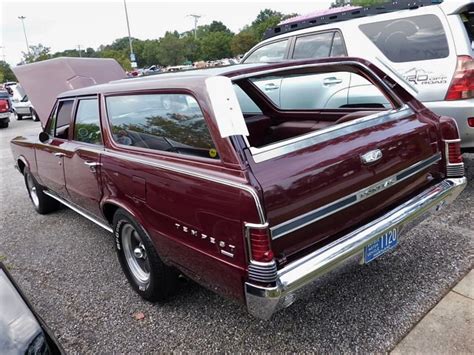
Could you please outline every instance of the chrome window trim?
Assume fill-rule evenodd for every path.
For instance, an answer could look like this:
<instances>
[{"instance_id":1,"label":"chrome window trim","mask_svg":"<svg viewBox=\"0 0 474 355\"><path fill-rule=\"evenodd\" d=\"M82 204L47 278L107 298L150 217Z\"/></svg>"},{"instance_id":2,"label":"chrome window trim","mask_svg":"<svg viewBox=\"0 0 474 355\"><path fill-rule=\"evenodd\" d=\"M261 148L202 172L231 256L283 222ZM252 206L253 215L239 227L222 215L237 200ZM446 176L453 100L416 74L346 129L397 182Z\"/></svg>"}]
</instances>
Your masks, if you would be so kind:
<instances>
[{"instance_id":1,"label":"chrome window trim","mask_svg":"<svg viewBox=\"0 0 474 355\"><path fill-rule=\"evenodd\" d=\"M282 156L295 151L331 140L335 139L342 136L385 123L406 118L414 114L414 112L409 106L405 105L397 110L391 110L387 112L382 112L360 118L323 129L305 134L297 137L282 141L260 148L251 147L247 138L248 137L244 137L244 141L249 148L255 162L258 163Z\"/></svg>"},{"instance_id":2,"label":"chrome window trim","mask_svg":"<svg viewBox=\"0 0 474 355\"><path fill-rule=\"evenodd\" d=\"M321 207L298 216L270 228L271 239L275 240L297 230L314 223L331 215L373 196L387 188L392 187L404 180L418 173L442 159L441 154L437 153L431 157L417 163L389 177L379 181L373 184ZM373 193L367 194L365 192L382 184L382 188L377 190Z\"/></svg>"},{"instance_id":3,"label":"chrome window trim","mask_svg":"<svg viewBox=\"0 0 474 355\"><path fill-rule=\"evenodd\" d=\"M350 65L362 68L365 72L370 74L370 76L380 84L391 97L399 106L400 109L405 103L400 100L390 87L367 66L363 63L351 60L346 60L348 61L330 62L298 65L265 70L252 73L248 74L243 74L230 77L232 82L248 78L264 76L275 73L295 70L300 69L311 68L315 68L328 66L335 65Z\"/></svg>"}]
</instances>

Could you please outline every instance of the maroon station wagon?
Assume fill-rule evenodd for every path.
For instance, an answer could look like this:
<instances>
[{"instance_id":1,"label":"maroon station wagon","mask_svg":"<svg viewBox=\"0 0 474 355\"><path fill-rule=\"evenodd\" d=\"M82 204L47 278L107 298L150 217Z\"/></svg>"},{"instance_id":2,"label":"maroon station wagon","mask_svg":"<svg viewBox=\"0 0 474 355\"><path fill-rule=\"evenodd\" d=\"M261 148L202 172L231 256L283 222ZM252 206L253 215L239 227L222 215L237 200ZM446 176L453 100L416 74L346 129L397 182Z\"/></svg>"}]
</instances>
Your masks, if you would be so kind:
<instances>
[{"instance_id":1,"label":"maroon station wagon","mask_svg":"<svg viewBox=\"0 0 474 355\"><path fill-rule=\"evenodd\" d=\"M58 97L40 137L16 137L11 144L17 168L24 176L29 195L37 212L45 214L58 208L60 203L74 210L113 234L121 265L133 288L144 298L152 302L170 297L179 272L220 294L245 304L252 315L268 320L275 311L291 305L296 291L340 264L354 258L366 264L397 246L400 236L416 221L455 199L466 185L457 127L453 118L437 116L427 109L403 87L368 61L348 57L269 64L243 65L122 80L65 92ZM351 92L339 93L333 89L334 80L326 82L325 77L333 78L341 73L363 77L386 97L388 103L381 105L351 97ZM291 82L285 103L272 96L273 88L265 85L265 80L281 77L281 85ZM315 92L306 91L304 81L323 78ZM298 99L314 96L313 104Z\"/></svg>"}]
</instances>

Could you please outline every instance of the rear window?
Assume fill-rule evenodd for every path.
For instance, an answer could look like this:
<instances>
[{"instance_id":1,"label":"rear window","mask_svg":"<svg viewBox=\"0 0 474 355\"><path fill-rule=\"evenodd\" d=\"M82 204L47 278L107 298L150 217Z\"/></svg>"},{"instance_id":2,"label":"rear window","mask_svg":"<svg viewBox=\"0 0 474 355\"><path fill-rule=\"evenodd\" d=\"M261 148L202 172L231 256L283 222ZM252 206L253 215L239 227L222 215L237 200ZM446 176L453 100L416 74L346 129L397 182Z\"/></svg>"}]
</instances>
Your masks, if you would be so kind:
<instances>
[{"instance_id":1,"label":"rear window","mask_svg":"<svg viewBox=\"0 0 474 355\"><path fill-rule=\"evenodd\" d=\"M197 102L192 96L183 94L145 94L140 95L111 96L106 99L108 117L110 122L114 141L119 144L181 154L212 158L218 158L216 149L201 110Z\"/></svg>"},{"instance_id":2,"label":"rear window","mask_svg":"<svg viewBox=\"0 0 474 355\"><path fill-rule=\"evenodd\" d=\"M449 55L449 47L443 27L437 16L433 15L423 15L360 25L359 28L367 36L388 59L393 62L403 62L418 61L444 58Z\"/></svg>"}]
</instances>

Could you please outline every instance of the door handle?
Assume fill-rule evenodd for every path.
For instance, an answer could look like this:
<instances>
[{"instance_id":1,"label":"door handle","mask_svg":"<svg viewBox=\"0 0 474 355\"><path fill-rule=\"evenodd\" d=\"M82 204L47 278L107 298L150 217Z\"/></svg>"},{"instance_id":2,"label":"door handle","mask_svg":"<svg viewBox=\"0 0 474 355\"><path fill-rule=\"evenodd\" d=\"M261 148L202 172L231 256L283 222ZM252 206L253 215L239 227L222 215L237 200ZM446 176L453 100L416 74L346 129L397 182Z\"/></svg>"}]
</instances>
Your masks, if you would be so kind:
<instances>
[{"instance_id":1,"label":"door handle","mask_svg":"<svg viewBox=\"0 0 474 355\"><path fill-rule=\"evenodd\" d=\"M343 82L343 80L339 78L335 77L330 77L323 80L323 82L324 85L330 85L339 84Z\"/></svg>"},{"instance_id":2,"label":"door handle","mask_svg":"<svg viewBox=\"0 0 474 355\"><path fill-rule=\"evenodd\" d=\"M59 158L63 157L66 155L64 153L56 152L58 153L54 153L54 157L55 156Z\"/></svg>"},{"instance_id":3,"label":"door handle","mask_svg":"<svg viewBox=\"0 0 474 355\"><path fill-rule=\"evenodd\" d=\"M102 164L98 162L95 162L85 161L84 164L90 167L94 167L101 166Z\"/></svg>"},{"instance_id":4,"label":"door handle","mask_svg":"<svg viewBox=\"0 0 474 355\"><path fill-rule=\"evenodd\" d=\"M89 167L90 171L94 173L96 172L96 167L101 166L102 164L98 162L85 161L84 164Z\"/></svg>"},{"instance_id":5,"label":"door handle","mask_svg":"<svg viewBox=\"0 0 474 355\"><path fill-rule=\"evenodd\" d=\"M279 89L279 86L273 83L269 83L269 84L264 85L264 90L266 91L270 91Z\"/></svg>"}]
</instances>

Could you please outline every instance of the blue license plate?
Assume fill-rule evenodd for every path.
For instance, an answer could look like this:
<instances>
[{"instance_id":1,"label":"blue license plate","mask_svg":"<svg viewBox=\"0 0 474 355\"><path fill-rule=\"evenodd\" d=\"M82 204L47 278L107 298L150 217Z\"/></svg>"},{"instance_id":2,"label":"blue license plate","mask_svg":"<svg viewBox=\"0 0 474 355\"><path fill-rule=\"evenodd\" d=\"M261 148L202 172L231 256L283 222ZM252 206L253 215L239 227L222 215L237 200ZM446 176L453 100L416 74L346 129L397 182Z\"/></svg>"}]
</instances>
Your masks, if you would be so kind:
<instances>
[{"instance_id":1,"label":"blue license plate","mask_svg":"<svg viewBox=\"0 0 474 355\"><path fill-rule=\"evenodd\" d=\"M392 229L384 234L378 239L364 248L364 263L368 263L372 261L381 255L390 250L394 248L398 243L398 237L396 229Z\"/></svg>"}]
</instances>

